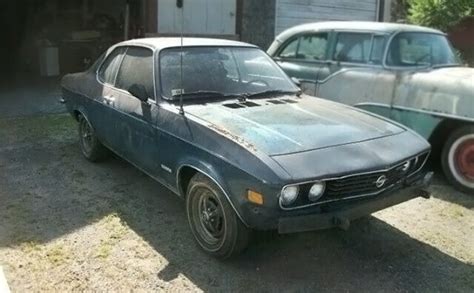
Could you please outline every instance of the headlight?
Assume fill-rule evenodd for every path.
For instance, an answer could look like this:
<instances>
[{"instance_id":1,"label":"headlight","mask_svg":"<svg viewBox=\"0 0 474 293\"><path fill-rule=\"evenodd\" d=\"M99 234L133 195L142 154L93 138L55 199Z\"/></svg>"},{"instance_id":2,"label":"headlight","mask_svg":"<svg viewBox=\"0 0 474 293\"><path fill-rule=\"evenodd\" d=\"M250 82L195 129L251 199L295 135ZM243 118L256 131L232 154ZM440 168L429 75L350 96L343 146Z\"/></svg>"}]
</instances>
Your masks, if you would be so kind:
<instances>
[{"instance_id":1,"label":"headlight","mask_svg":"<svg viewBox=\"0 0 474 293\"><path fill-rule=\"evenodd\" d=\"M325 183L323 182L320 182L313 184L310 189L308 195L308 199L313 202L315 202L320 199L323 194L325 190Z\"/></svg>"},{"instance_id":2,"label":"headlight","mask_svg":"<svg viewBox=\"0 0 474 293\"><path fill-rule=\"evenodd\" d=\"M282 206L288 206L295 202L296 198L297 199L299 191L299 187L294 185L292 186L287 186L282 189L280 197L280 202Z\"/></svg>"}]
</instances>

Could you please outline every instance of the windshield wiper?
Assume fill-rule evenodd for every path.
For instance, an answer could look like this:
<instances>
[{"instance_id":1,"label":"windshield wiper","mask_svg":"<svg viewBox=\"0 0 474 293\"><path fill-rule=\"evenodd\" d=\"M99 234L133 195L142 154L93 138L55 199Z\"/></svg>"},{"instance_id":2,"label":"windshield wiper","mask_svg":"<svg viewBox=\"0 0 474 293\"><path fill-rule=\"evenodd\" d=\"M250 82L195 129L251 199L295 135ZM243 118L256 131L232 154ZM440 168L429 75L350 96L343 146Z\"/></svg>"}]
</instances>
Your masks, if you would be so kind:
<instances>
[{"instance_id":1,"label":"windshield wiper","mask_svg":"<svg viewBox=\"0 0 474 293\"><path fill-rule=\"evenodd\" d=\"M263 96L274 95L294 94L295 94L299 96L301 93L302 92L298 91L280 90L268 90L264 91L255 93L249 93L242 95L243 97L248 98L254 98Z\"/></svg>"},{"instance_id":2,"label":"windshield wiper","mask_svg":"<svg viewBox=\"0 0 474 293\"><path fill-rule=\"evenodd\" d=\"M457 63L453 63L451 64L438 64L430 66L433 68L433 69L447 67L459 67L463 65Z\"/></svg>"},{"instance_id":3,"label":"windshield wiper","mask_svg":"<svg viewBox=\"0 0 474 293\"><path fill-rule=\"evenodd\" d=\"M177 98L181 96L181 95L184 97L197 96L201 97L202 96L223 97L224 97L227 95L221 92L215 91L200 90L198 91L189 92L173 94L172 96L173 98Z\"/></svg>"}]
</instances>

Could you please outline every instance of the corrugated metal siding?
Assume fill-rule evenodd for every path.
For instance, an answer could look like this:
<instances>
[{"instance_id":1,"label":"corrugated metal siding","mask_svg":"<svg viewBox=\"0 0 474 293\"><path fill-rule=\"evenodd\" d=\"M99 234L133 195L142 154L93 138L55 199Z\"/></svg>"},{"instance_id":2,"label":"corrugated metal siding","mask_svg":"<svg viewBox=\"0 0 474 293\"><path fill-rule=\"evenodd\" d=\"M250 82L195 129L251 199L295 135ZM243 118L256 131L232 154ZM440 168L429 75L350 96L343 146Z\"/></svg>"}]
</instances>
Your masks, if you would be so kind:
<instances>
[{"instance_id":1,"label":"corrugated metal siding","mask_svg":"<svg viewBox=\"0 0 474 293\"><path fill-rule=\"evenodd\" d=\"M373 21L377 19L377 0L304 0L277 0L275 20L275 33L278 34L286 29L300 24L319 21L340 20L360 20Z\"/></svg>"}]
</instances>

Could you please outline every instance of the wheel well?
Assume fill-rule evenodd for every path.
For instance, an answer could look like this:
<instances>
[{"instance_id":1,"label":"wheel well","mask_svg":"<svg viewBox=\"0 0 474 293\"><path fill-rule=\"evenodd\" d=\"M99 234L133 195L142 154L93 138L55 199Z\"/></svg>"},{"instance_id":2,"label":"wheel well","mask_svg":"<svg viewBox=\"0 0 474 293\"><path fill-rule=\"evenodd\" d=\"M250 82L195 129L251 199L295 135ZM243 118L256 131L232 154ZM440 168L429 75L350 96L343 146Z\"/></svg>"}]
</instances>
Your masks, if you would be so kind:
<instances>
[{"instance_id":1,"label":"wheel well","mask_svg":"<svg viewBox=\"0 0 474 293\"><path fill-rule=\"evenodd\" d=\"M432 150L431 157L433 162L439 162L439 160L444 144L448 139L450 135L454 130L466 125L473 124L468 122L452 119L445 119L439 123L434 130L428 140L432 146Z\"/></svg>"},{"instance_id":2,"label":"wheel well","mask_svg":"<svg viewBox=\"0 0 474 293\"><path fill-rule=\"evenodd\" d=\"M73 111L73 116L76 120L77 121L79 120L79 116L83 115L82 114L80 111L76 110Z\"/></svg>"},{"instance_id":3,"label":"wheel well","mask_svg":"<svg viewBox=\"0 0 474 293\"><path fill-rule=\"evenodd\" d=\"M191 179L195 174L199 172L199 171L189 166L183 166L179 171L178 179L179 181L179 186L178 186L180 194L184 197L186 196L187 188Z\"/></svg>"}]
</instances>

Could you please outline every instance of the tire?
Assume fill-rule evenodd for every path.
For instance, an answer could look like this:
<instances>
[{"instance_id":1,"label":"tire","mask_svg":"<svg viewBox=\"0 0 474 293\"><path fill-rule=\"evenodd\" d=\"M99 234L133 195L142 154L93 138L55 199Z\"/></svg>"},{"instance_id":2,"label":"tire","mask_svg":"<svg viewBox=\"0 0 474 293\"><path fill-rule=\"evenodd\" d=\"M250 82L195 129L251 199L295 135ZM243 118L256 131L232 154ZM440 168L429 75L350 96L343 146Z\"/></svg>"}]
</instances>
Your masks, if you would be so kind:
<instances>
[{"instance_id":1,"label":"tire","mask_svg":"<svg viewBox=\"0 0 474 293\"><path fill-rule=\"evenodd\" d=\"M82 153L86 159L92 162L98 162L105 159L109 153L107 149L102 145L96 136L93 128L87 120L81 114L78 118L79 124L79 137L80 145Z\"/></svg>"},{"instance_id":2,"label":"tire","mask_svg":"<svg viewBox=\"0 0 474 293\"><path fill-rule=\"evenodd\" d=\"M240 220L220 188L212 181L207 177L198 173L191 180L187 188L186 201L186 208L188 220L191 230L197 243L205 252L214 257L221 259L229 258L238 254L246 248L249 242L250 231Z\"/></svg>"},{"instance_id":3,"label":"tire","mask_svg":"<svg viewBox=\"0 0 474 293\"><path fill-rule=\"evenodd\" d=\"M457 190L473 195L474 193L474 126L465 126L455 130L449 137L443 148L441 161L443 170L447 179Z\"/></svg>"}]
</instances>

